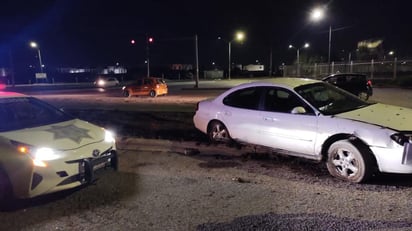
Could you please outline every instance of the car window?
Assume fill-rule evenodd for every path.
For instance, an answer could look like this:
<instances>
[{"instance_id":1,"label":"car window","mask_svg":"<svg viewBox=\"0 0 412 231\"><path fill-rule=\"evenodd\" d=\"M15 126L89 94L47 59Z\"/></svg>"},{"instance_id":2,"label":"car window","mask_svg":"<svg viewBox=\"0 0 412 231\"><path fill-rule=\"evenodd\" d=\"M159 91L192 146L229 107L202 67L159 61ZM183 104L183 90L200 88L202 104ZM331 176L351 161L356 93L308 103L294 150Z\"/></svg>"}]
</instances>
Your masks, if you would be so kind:
<instances>
[{"instance_id":1,"label":"car window","mask_svg":"<svg viewBox=\"0 0 412 231\"><path fill-rule=\"evenodd\" d=\"M257 110L259 107L261 88L255 87L250 87L252 88L247 88L238 90L230 94L223 99L223 104L229 106L248 109Z\"/></svg>"},{"instance_id":2,"label":"car window","mask_svg":"<svg viewBox=\"0 0 412 231\"><path fill-rule=\"evenodd\" d=\"M0 99L0 118L2 122L0 125L0 130L1 132L41 126L49 124L61 122L73 119L72 117L57 109L48 104L34 98L28 97L19 97L17 98L6 98Z\"/></svg>"},{"instance_id":3,"label":"car window","mask_svg":"<svg viewBox=\"0 0 412 231\"><path fill-rule=\"evenodd\" d=\"M341 113L372 105L368 103L347 92L326 83L316 83L314 84L309 84L301 86L296 88L296 92L309 102L312 106L316 108L321 112L326 115L332 115Z\"/></svg>"},{"instance_id":4,"label":"car window","mask_svg":"<svg viewBox=\"0 0 412 231\"><path fill-rule=\"evenodd\" d=\"M159 79L160 83L165 84L166 84L166 81L162 79Z\"/></svg>"},{"instance_id":5,"label":"car window","mask_svg":"<svg viewBox=\"0 0 412 231\"><path fill-rule=\"evenodd\" d=\"M155 80L157 84L165 84L165 81L161 79L157 79Z\"/></svg>"},{"instance_id":6,"label":"car window","mask_svg":"<svg viewBox=\"0 0 412 231\"><path fill-rule=\"evenodd\" d=\"M366 76L360 75L350 75L352 76L348 76L348 81L351 83L358 84L362 84L366 82Z\"/></svg>"},{"instance_id":7,"label":"car window","mask_svg":"<svg viewBox=\"0 0 412 231\"><path fill-rule=\"evenodd\" d=\"M346 84L347 80L348 79L344 76L338 76L335 78L336 80L334 83L338 85L341 85Z\"/></svg>"},{"instance_id":8,"label":"car window","mask_svg":"<svg viewBox=\"0 0 412 231\"><path fill-rule=\"evenodd\" d=\"M291 113L291 112L294 108L299 106L304 107L307 112L307 114L312 114L313 110L309 107L294 93L288 90L279 88L268 88L266 92L265 91L264 104L264 110L266 111Z\"/></svg>"},{"instance_id":9,"label":"car window","mask_svg":"<svg viewBox=\"0 0 412 231\"><path fill-rule=\"evenodd\" d=\"M152 84L152 80L150 79L144 79L144 80L143 84L146 85L151 85Z\"/></svg>"}]
</instances>

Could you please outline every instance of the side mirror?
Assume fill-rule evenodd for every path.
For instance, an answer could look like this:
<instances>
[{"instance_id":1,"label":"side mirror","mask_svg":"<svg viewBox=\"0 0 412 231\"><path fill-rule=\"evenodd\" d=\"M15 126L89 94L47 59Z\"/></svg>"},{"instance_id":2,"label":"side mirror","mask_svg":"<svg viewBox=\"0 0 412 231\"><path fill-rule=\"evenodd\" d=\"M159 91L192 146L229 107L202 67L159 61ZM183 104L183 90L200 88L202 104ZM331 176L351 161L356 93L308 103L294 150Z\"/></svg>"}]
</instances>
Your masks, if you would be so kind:
<instances>
[{"instance_id":1,"label":"side mirror","mask_svg":"<svg viewBox=\"0 0 412 231\"><path fill-rule=\"evenodd\" d=\"M297 106L299 107L294 107L291 111L292 114L305 114L306 112L305 108L301 106Z\"/></svg>"}]
</instances>

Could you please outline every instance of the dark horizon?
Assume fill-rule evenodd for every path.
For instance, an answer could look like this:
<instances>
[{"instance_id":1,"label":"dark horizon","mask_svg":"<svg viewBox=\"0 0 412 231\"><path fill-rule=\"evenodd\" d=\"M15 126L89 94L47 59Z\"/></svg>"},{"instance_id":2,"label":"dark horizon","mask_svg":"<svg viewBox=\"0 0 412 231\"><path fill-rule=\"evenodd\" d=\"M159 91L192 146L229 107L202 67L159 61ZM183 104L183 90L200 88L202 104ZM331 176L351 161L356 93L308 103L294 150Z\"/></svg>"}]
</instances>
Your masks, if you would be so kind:
<instances>
[{"instance_id":1,"label":"dark horizon","mask_svg":"<svg viewBox=\"0 0 412 231\"><path fill-rule=\"evenodd\" d=\"M405 1L366 0L362 1L347 0L323 1L275 1L265 0L249 2L239 2L201 1L194 3L188 0L171 1L161 0L152 0L141 2L132 1L64 0L58 1L44 0L30 2L20 1L6 2L0 20L2 31L0 38L0 67L9 67L12 63L15 69L39 65L36 50L29 47L29 41L36 41L40 47L44 65L49 68L66 67L97 67L112 66L118 63L124 66L132 66L143 65L146 58L146 36L154 37L154 41L150 46L150 59L152 66L175 63L194 63L195 53L194 36L198 35L199 53L199 62L202 67L209 67L212 62L226 69L228 60L228 44L216 38L220 36L229 41L237 30L244 30L247 39L241 44L232 42L232 61L246 65L258 62L268 67L271 50L274 69L283 63L292 65L297 54L288 48L289 44L298 45L308 41L311 45L307 53L320 57L324 60L328 52L328 27L333 27L331 56L334 60L356 50L358 41L370 39L383 39L383 48L385 52L393 49L398 57L411 57L412 47L408 44L412 37L407 26L404 26L409 10L409 3ZM316 24L309 22L309 11L319 5L327 5L327 18ZM133 38L136 44L129 43Z\"/></svg>"}]
</instances>

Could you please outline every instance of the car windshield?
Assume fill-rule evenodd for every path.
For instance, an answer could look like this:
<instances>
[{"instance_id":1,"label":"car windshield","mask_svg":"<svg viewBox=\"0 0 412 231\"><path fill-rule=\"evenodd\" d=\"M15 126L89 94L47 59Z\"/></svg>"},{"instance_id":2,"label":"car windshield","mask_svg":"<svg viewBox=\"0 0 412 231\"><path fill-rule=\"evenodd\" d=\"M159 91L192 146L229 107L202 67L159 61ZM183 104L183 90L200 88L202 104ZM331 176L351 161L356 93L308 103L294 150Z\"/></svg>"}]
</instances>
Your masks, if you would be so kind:
<instances>
[{"instance_id":1,"label":"car windshield","mask_svg":"<svg viewBox=\"0 0 412 231\"><path fill-rule=\"evenodd\" d=\"M320 83L309 84L297 87L295 91L310 103L314 107L324 115L333 115L357 109L371 105L371 103L368 103L349 93L329 84L320 82Z\"/></svg>"},{"instance_id":2,"label":"car windshield","mask_svg":"<svg viewBox=\"0 0 412 231\"><path fill-rule=\"evenodd\" d=\"M32 97L16 97L14 98L0 98L0 118L2 122L0 124L0 132L4 132L9 131L35 127L56 123L66 121L74 118L48 104L37 99Z\"/></svg>"}]
</instances>

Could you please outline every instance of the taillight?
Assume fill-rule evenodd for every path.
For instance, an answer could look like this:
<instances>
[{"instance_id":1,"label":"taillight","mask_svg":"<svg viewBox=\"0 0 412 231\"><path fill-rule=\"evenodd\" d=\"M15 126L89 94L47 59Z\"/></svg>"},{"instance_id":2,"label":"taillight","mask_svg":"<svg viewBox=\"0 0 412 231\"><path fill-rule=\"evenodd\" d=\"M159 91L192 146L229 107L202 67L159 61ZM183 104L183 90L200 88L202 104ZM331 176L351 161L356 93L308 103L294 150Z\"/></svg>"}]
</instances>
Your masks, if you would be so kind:
<instances>
[{"instance_id":1,"label":"taillight","mask_svg":"<svg viewBox=\"0 0 412 231\"><path fill-rule=\"evenodd\" d=\"M372 86L372 84L371 80L368 80L367 83L368 86Z\"/></svg>"}]
</instances>

